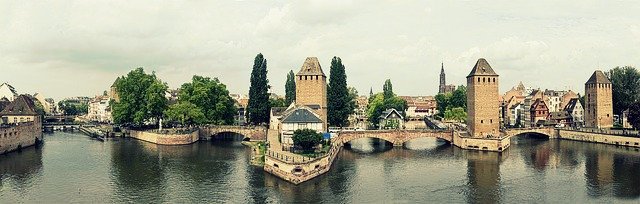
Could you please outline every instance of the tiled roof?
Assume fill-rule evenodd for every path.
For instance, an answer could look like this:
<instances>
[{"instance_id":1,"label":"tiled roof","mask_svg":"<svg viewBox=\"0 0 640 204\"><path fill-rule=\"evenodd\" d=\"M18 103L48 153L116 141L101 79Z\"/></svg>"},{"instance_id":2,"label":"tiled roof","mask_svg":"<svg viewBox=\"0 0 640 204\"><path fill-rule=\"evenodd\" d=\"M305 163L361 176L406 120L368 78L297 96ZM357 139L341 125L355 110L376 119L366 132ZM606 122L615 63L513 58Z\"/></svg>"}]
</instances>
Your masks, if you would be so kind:
<instances>
[{"instance_id":1,"label":"tiled roof","mask_svg":"<svg viewBox=\"0 0 640 204\"><path fill-rule=\"evenodd\" d=\"M12 102L5 107L0 113L0 115L28 115L30 116L39 114L36 112L34 102L28 96L24 95L20 95Z\"/></svg>"},{"instance_id":2,"label":"tiled roof","mask_svg":"<svg viewBox=\"0 0 640 204\"><path fill-rule=\"evenodd\" d=\"M474 66L473 68L467 77L476 76L498 76L489 64L484 58L480 58Z\"/></svg>"},{"instance_id":3,"label":"tiled roof","mask_svg":"<svg viewBox=\"0 0 640 204\"><path fill-rule=\"evenodd\" d=\"M557 112L551 112L549 117L550 117L551 120L571 119L573 117L568 113L570 112L564 111L561 111Z\"/></svg>"},{"instance_id":4,"label":"tiled roof","mask_svg":"<svg viewBox=\"0 0 640 204\"><path fill-rule=\"evenodd\" d=\"M325 76L317 58L318 57L307 57L300 70L296 75L320 75Z\"/></svg>"},{"instance_id":5,"label":"tiled roof","mask_svg":"<svg viewBox=\"0 0 640 204\"><path fill-rule=\"evenodd\" d=\"M579 102L578 98L572 98L563 109L564 111L573 112L576 107L576 106Z\"/></svg>"},{"instance_id":6,"label":"tiled roof","mask_svg":"<svg viewBox=\"0 0 640 204\"><path fill-rule=\"evenodd\" d=\"M305 108L299 107L294 110L287 115L283 117L282 123L322 123L322 120L311 111Z\"/></svg>"},{"instance_id":7,"label":"tiled roof","mask_svg":"<svg viewBox=\"0 0 640 204\"><path fill-rule=\"evenodd\" d=\"M611 84L610 80L606 77L602 71L598 70L596 70L588 80L585 84L596 84L594 83L603 84Z\"/></svg>"}]
</instances>

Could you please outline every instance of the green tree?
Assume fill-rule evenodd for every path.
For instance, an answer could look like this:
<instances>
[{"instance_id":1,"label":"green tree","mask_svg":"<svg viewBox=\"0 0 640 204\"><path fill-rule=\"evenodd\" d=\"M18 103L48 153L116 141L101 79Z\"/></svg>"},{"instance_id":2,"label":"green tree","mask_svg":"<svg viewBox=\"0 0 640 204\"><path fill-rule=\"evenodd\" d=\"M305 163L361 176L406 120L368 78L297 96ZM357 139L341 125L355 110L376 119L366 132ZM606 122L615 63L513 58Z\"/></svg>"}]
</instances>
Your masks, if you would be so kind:
<instances>
[{"instance_id":1,"label":"green tree","mask_svg":"<svg viewBox=\"0 0 640 204\"><path fill-rule=\"evenodd\" d=\"M390 80L391 79L387 79L384 84L383 86L383 90L384 98L387 99L392 97L396 95L393 92L392 84Z\"/></svg>"},{"instance_id":2,"label":"green tree","mask_svg":"<svg viewBox=\"0 0 640 204\"><path fill-rule=\"evenodd\" d=\"M614 114L620 115L634 102L640 100L640 72L636 68L629 66L622 67L616 67L612 69L605 73L611 82L612 84L613 108Z\"/></svg>"},{"instance_id":3,"label":"green tree","mask_svg":"<svg viewBox=\"0 0 640 204\"><path fill-rule=\"evenodd\" d=\"M457 107L450 109L446 110L444 114L444 118L448 120L453 120L457 121L462 122L466 121L467 115L467 114L463 108L461 107Z\"/></svg>"},{"instance_id":4,"label":"green tree","mask_svg":"<svg viewBox=\"0 0 640 204\"><path fill-rule=\"evenodd\" d=\"M330 75L327 94L328 105L328 112L327 114L328 122L331 126L335 126L342 127L348 125L348 116L353 113L353 108L351 104L352 99L349 94L349 91L347 87L347 77L345 71L345 67L342 63L340 58L334 56L331 63L330 71Z\"/></svg>"},{"instance_id":5,"label":"green tree","mask_svg":"<svg viewBox=\"0 0 640 204\"><path fill-rule=\"evenodd\" d=\"M269 99L269 95L268 90L269 88L267 76L267 61L260 52L255 58L250 80L251 84L249 90L249 99L247 107L247 120L252 124L256 125L261 124L265 124L269 122L269 118L270 104L268 103Z\"/></svg>"},{"instance_id":6,"label":"green tree","mask_svg":"<svg viewBox=\"0 0 640 204\"><path fill-rule=\"evenodd\" d=\"M312 150L314 147L322 142L323 138L322 134L310 129L299 129L294 131L292 138L294 145L299 146L305 151Z\"/></svg>"},{"instance_id":7,"label":"green tree","mask_svg":"<svg viewBox=\"0 0 640 204\"><path fill-rule=\"evenodd\" d=\"M281 98L273 99L275 98L271 98L269 99L270 107L286 107L288 106L285 99Z\"/></svg>"},{"instance_id":8,"label":"green tree","mask_svg":"<svg viewBox=\"0 0 640 204\"><path fill-rule=\"evenodd\" d=\"M447 109L450 105L450 99L452 95L451 93L440 93L435 96L436 104L436 108L438 112L437 116L438 115L440 117L444 117L444 114Z\"/></svg>"},{"instance_id":9,"label":"green tree","mask_svg":"<svg viewBox=\"0 0 640 204\"><path fill-rule=\"evenodd\" d=\"M285 85L285 103L288 105L295 101L296 95L296 90L295 75L293 71L291 69L287 76L287 79Z\"/></svg>"},{"instance_id":10,"label":"green tree","mask_svg":"<svg viewBox=\"0 0 640 204\"><path fill-rule=\"evenodd\" d=\"M164 96L166 92L167 86L156 77L155 73L149 74L145 73L144 68L136 68L128 73L127 75L120 78L116 83L116 89L121 101L113 103L112 109L112 113L115 123L119 124L130 123L140 125L144 122L150 119L157 119L163 115L163 113L167 106L167 100Z\"/></svg>"},{"instance_id":11,"label":"green tree","mask_svg":"<svg viewBox=\"0 0 640 204\"><path fill-rule=\"evenodd\" d=\"M181 86L180 92L178 97L180 102L188 102L194 105L201 110L205 117L206 123L221 125L230 125L234 123L234 116L236 115L237 111L234 100L229 96L229 92L224 84L220 82L218 78L212 78L194 75L190 83L186 83Z\"/></svg>"},{"instance_id":12,"label":"green tree","mask_svg":"<svg viewBox=\"0 0 640 204\"><path fill-rule=\"evenodd\" d=\"M629 110L628 120L631 125L636 129L640 129L640 101L636 101L630 105Z\"/></svg>"},{"instance_id":13,"label":"green tree","mask_svg":"<svg viewBox=\"0 0 640 204\"><path fill-rule=\"evenodd\" d=\"M165 116L171 121L178 122L183 125L194 125L203 124L207 122L205 115L201 109L194 104L187 101L183 101L172 105L166 110L164 112Z\"/></svg>"},{"instance_id":14,"label":"green tree","mask_svg":"<svg viewBox=\"0 0 640 204\"><path fill-rule=\"evenodd\" d=\"M391 108L395 109L400 112L404 116L406 116L406 111L408 107L407 102L403 99L399 97L395 96L384 100L384 93L378 93L369 99L369 104L367 108L367 113L368 121L376 127L380 125L378 119L378 118L382 113L384 111Z\"/></svg>"},{"instance_id":15,"label":"green tree","mask_svg":"<svg viewBox=\"0 0 640 204\"><path fill-rule=\"evenodd\" d=\"M451 96L450 101L451 110L452 109L458 107L459 107L463 108L463 112L467 110L467 106L466 101L467 103L466 94L466 87L461 85L455 90Z\"/></svg>"}]
</instances>

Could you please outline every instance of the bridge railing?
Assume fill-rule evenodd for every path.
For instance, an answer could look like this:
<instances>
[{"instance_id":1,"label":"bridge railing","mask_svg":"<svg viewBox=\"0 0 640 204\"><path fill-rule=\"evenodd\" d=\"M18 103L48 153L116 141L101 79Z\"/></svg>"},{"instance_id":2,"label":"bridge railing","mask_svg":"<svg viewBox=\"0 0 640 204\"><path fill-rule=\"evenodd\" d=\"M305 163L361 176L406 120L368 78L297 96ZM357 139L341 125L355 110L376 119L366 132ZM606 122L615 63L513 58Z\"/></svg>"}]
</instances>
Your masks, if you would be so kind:
<instances>
[{"instance_id":1,"label":"bridge railing","mask_svg":"<svg viewBox=\"0 0 640 204\"><path fill-rule=\"evenodd\" d=\"M640 137L640 131L628 130L623 130L625 129L619 130L606 129L590 128L580 128L570 127L567 127L563 128L556 128L556 129L569 131L578 132L589 133L593 133L609 135L614 136L635 137Z\"/></svg>"},{"instance_id":2,"label":"bridge railing","mask_svg":"<svg viewBox=\"0 0 640 204\"><path fill-rule=\"evenodd\" d=\"M303 164L313 162L319 160L328 156L334 155L338 151L339 147L335 145L332 145L328 152L317 157L310 157L299 155L283 154L276 151L271 150L267 150L267 156L274 159L290 164Z\"/></svg>"}]
</instances>

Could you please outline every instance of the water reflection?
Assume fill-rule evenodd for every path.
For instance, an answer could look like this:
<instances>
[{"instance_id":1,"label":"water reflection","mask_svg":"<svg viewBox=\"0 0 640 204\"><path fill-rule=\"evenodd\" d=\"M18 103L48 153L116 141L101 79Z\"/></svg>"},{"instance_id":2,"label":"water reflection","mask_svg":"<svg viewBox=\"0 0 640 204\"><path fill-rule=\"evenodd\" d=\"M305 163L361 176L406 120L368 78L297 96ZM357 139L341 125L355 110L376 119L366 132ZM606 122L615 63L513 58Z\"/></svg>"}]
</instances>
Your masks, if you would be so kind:
<instances>
[{"instance_id":1,"label":"water reflection","mask_svg":"<svg viewBox=\"0 0 640 204\"><path fill-rule=\"evenodd\" d=\"M38 145L40 146L28 147L19 151L8 153L4 155L0 155L0 189L5 190L11 190L16 192L14 193L24 194L23 190L29 190L29 187L33 185L42 174L42 151L43 145ZM4 187L6 186L13 186L9 189Z\"/></svg>"},{"instance_id":2,"label":"water reflection","mask_svg":"<svg viewBox=\"0 0 640 204\"><path fill-rule=\"evenodd\" d=\"M575 203L634 201L640 197L640 152L632 149L600 144L527 137L516 137L507 151L498 153L463 150L432 138L413 139L400 148L379 139L361 139L352 141L339 155L328 173L299 185L294 185L266 173L261 168L249 166L250 150L236 141L199 142L193 145L175 146L161 146L136 140L98 142L81 135L53 133L57 136L46 137L43 148L28 148L19 153L0 155L0 197L7 202L96 202L185 203L291 203L295 202L314 203L450 203L551 202L566 201Z\"/></svg>"}]
</instances>

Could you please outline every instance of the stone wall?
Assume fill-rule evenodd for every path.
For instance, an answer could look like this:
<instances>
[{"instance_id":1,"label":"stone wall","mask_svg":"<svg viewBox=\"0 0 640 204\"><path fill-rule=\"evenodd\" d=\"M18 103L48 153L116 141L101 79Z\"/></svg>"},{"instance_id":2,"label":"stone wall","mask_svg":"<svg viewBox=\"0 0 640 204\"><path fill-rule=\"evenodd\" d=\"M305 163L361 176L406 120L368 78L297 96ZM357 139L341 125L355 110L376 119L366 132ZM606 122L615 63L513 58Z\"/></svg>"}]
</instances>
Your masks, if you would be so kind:
<instances>
[{"instance_id":1,"label":"stone wall","mask_svg":"<svg viewBox=\"0 0 640 204\"><path fill-rule=\"evenodd\" d=\"M16 150L22 148L34 145L38 141L42 141L42 128L41 123L37 122L24 122L26 123L21 123L10 125L5 125L0 128L0 154L2 154Z\"/></svg>"},{"instance_id":2,"label":"stone wall","mask_svg":"<svg viewBox=\"0 0 640 204\"><path fill-rule=\"evenodd\" d=\"M268 151L265 157L265 161L264 170L274 175L292 183L297 184L307 181L327 172L330 168L337 155L341 150L343 146L333 145L328 154L318 158L306 160L295 160L292 158L277 154L277 152L272 151Z\"/></svg>"},{"instance_id":3,"label":"stone wall","mask_svg":"<svg viewBox=\"0 0 640 204\"><path fill-rule=\"evenodd\" d=\"M479 138L463 137L458 133L454 133L453 140L453 144L458 147L463 149L467 149L487 151L494 151L501 152L507 149L510 145L510 137L496 138Z\"/></svg>"},{"instance_id":4,"label":"stone wall","mask_svg":"<svg viewBox=\"0 0 640 204\"><path fill-rule=\"evenodd\" d=\"M558 130L558 138L572 140L590 142L609 144L616 145L635 147L640 148L640 137L630 137L609 135L600 133L595 133L583 132L564 130Z\"/></svg>"},{"instance_id":5,"label":"stone wall","mask_svg":"<svg viewBox=\"0 0 640 204\"><path fill-rule=\"evenodd\" d=\"M164 145L180 145L191 144L199 140L199 131L197 130L191 133L187 134L163 134L145 131L140 131L130 130L129 133L130 133L129 137L135 138L141 140L157 144Z\"/></svg>"},{"instance_id":6,"label":"stone wall","mask_svg":"<svg viewBox=\"0 0 640 204\"><path fill-rule=\"evenodd\" d=\"M267 127L261 126L204 126L199 128L200 130L200 140L210 140L214 136L220 133L226 133L224 132L232 133L242 134L245 138L249 138L252 141L266 141Z\"/></svg>"},{"instance_id":7,"label":"stone wall","mask_svg":"<svg viewBox=\"0 0 640 204\"><path fill-rule=\"evenodd\" d=\"M500 111L498 84L499 86L498 76L471 76L467 78L467 103L468 111L467 124L472 137L486 137L487 135L491 135L495 136L499 135L499 125Z\"/></svg>"}]
</instances>

